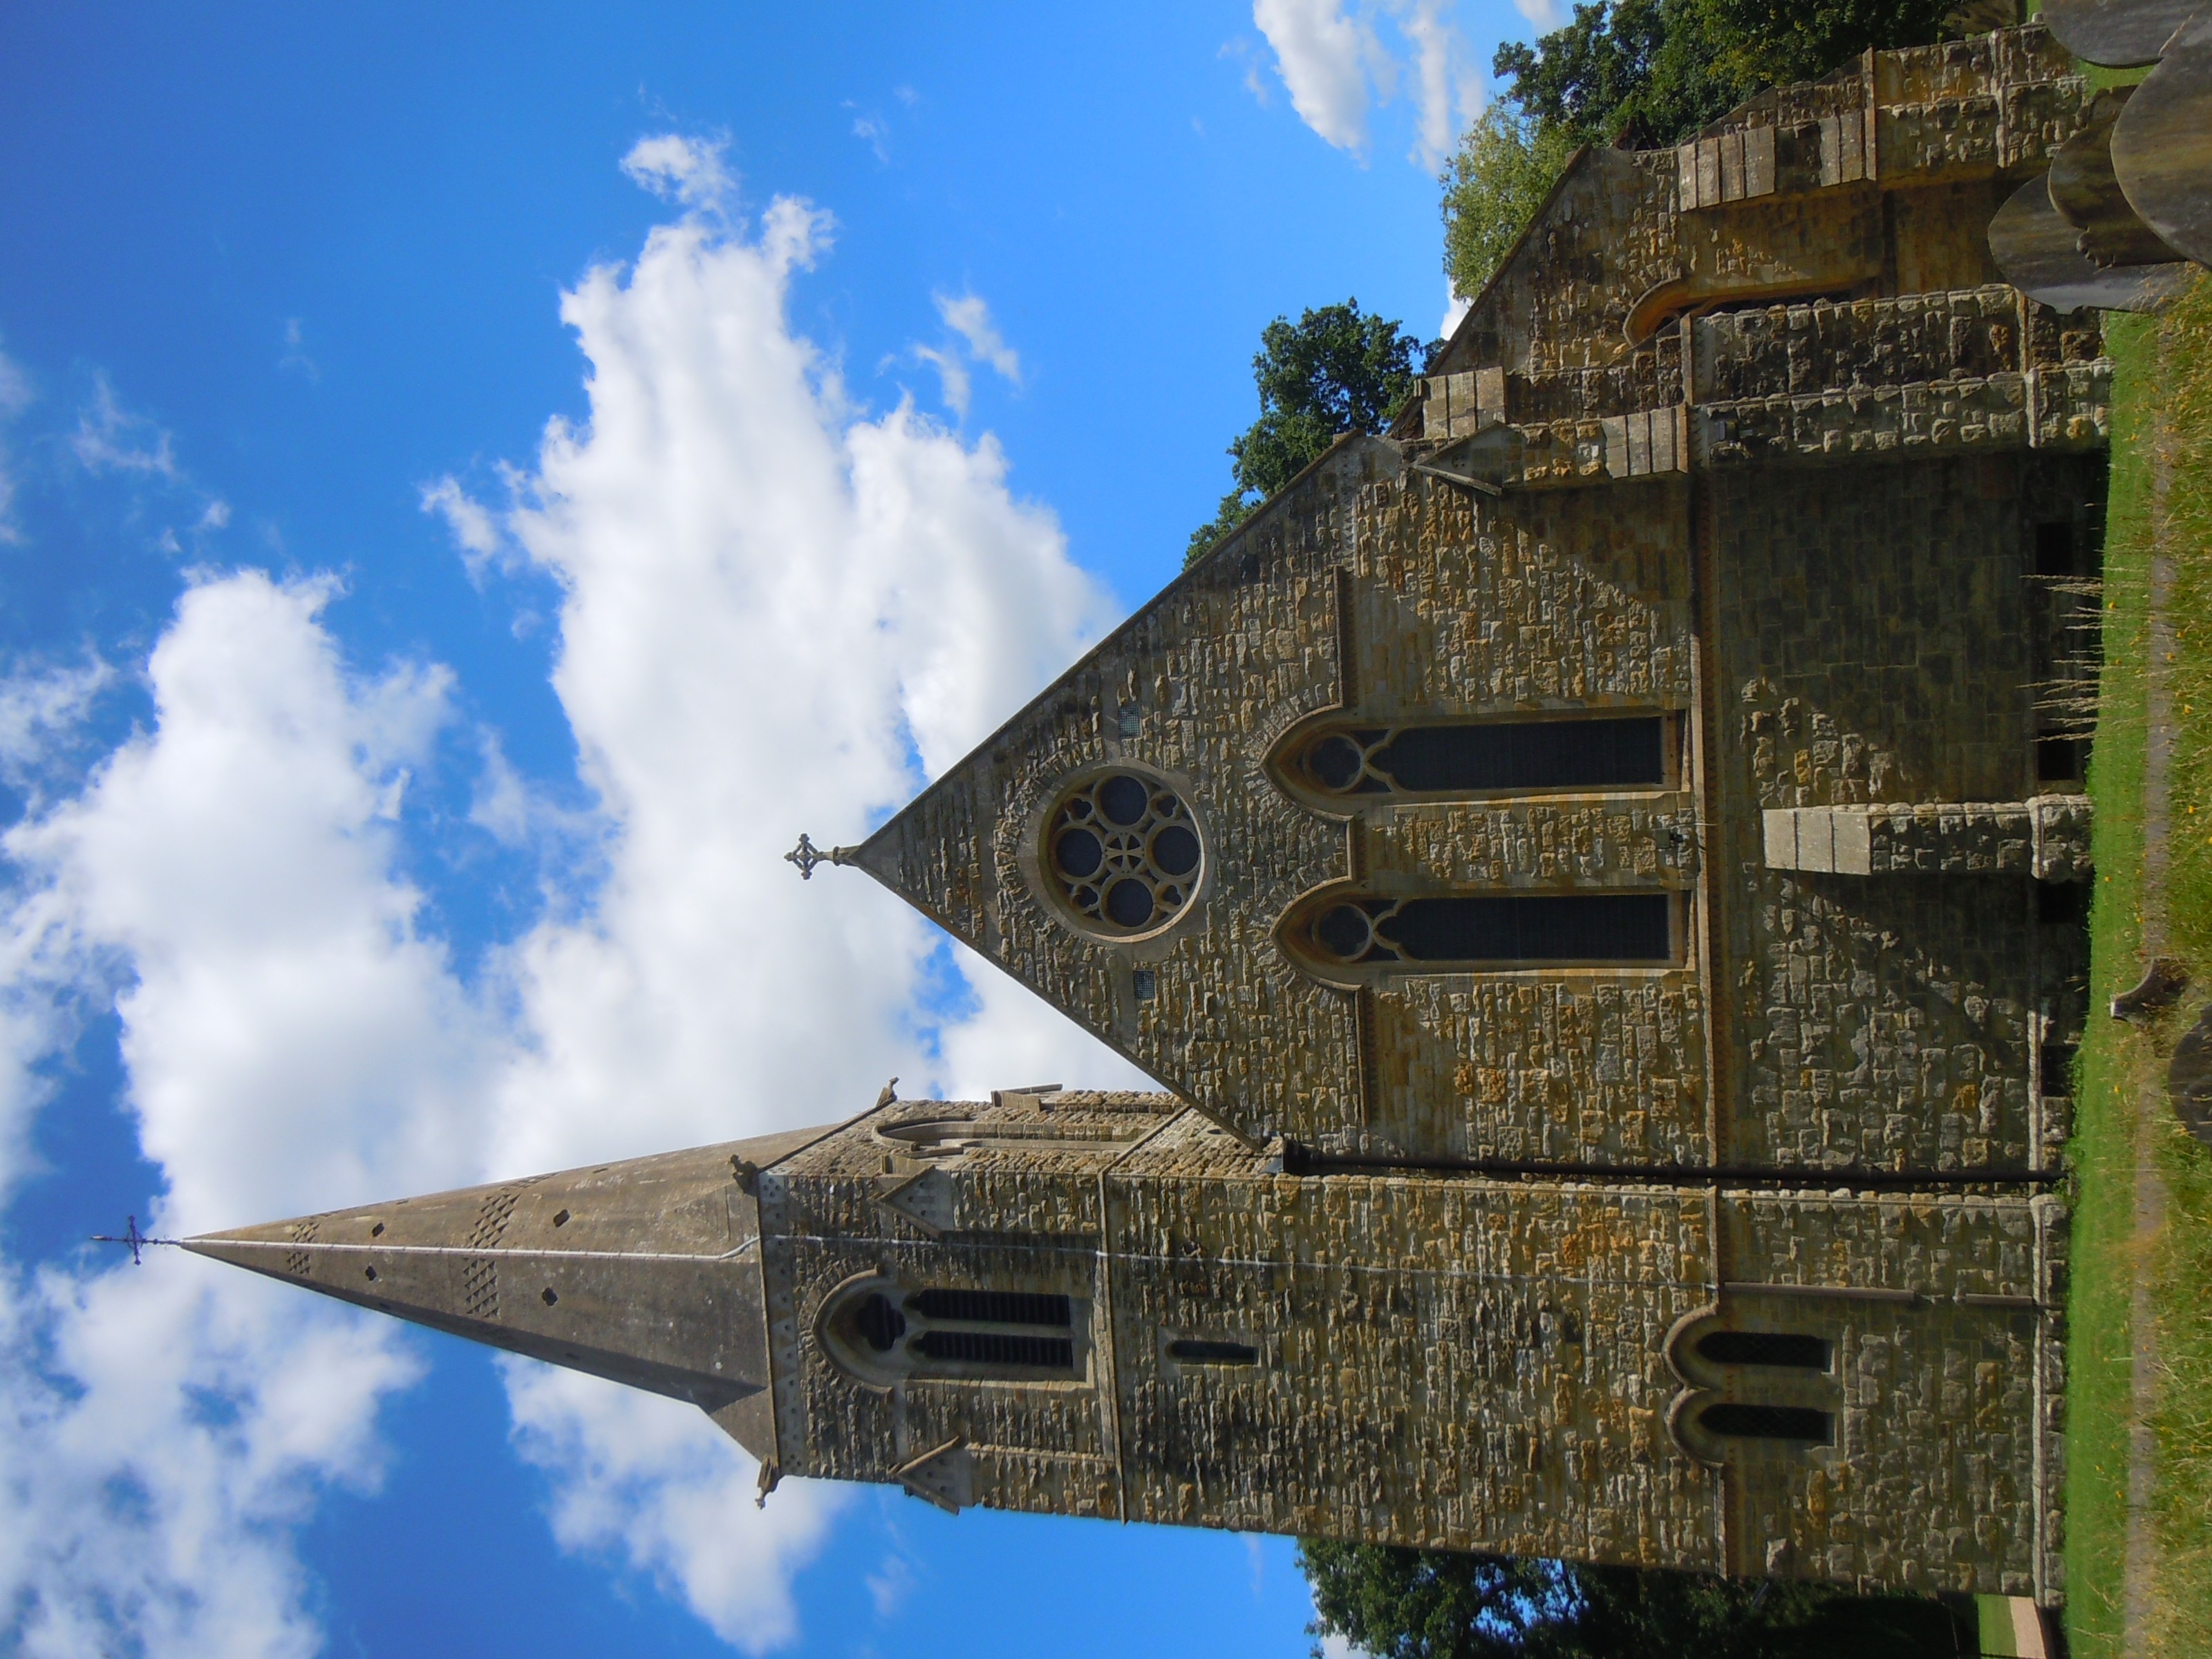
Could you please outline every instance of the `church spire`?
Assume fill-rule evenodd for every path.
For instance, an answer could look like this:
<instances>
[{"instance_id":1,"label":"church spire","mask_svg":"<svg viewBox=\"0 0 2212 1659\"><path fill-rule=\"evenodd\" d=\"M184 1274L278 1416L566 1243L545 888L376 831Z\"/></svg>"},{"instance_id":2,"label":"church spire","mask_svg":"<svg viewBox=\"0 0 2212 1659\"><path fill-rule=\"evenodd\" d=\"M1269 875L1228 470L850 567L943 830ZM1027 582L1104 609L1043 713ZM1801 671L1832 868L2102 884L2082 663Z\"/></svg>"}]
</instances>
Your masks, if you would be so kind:
<instances>
[{"instance_id":1,"label":"church spire","mask_svg":"<svg viewBox=\"0 0 2212 1659\"><path fill-rule=\"evenodd\" d=\"M807 1130L208 1234L184 1241L183 1248L439 1330L697 1404L765 1464L776 1462L757 1206L751 1188L757 1170L824 1133Z\"/></svg>"}]
</instances>

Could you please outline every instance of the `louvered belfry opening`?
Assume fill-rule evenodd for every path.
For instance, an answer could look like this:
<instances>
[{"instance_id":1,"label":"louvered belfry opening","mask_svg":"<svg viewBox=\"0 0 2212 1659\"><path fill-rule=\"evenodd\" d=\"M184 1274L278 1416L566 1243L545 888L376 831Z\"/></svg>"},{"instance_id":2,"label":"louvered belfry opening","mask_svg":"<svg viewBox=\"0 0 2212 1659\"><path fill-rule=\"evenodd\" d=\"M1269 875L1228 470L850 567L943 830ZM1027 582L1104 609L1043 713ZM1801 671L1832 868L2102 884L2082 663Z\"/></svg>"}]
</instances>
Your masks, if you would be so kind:
<instances>
[{"instance_id":1,"label":"louvered belfry opening","mask_svg":"<svg viewBox=\"0 0 2212 1659\"><path fill-rule=\"evenodd\" d=\"M1074 1300L1064 1294L930 1286L904 1298L905 1313L921 1322L923 1328L909 1340L908 1352L927 1364L958 1366L965 1375L997 1370L1019 1377L1044 1374L1074 1375L1077 1363Z\"/></svg>"},{"instance_id":2,"label":"louvered belfry opening","mask_svg":"<svg viewBox=\"0 0 2212 1659\"><path fill-rule=\"evenodd\" d=\"M928 1330L918 1339L915 1350L930 1359L987 1365L1072 1370L1074 1349L1070 1337L953 1328Z\"/></svg>"},{"instance_id":3,"label":"louvered belfry opening","mask_svg":"<svg viewBox=\"0 0 2212 1659\"><path fill-rule=\"evenodd\" d=\"M1050 1327L1064 1329L1070 1328L1073 1310L1070 1298L1064 1295L981 1290L933 1288L923 1291L909 1300L912 1310L931 1322L967 1322Z\"/></svg>"}]
</instances>

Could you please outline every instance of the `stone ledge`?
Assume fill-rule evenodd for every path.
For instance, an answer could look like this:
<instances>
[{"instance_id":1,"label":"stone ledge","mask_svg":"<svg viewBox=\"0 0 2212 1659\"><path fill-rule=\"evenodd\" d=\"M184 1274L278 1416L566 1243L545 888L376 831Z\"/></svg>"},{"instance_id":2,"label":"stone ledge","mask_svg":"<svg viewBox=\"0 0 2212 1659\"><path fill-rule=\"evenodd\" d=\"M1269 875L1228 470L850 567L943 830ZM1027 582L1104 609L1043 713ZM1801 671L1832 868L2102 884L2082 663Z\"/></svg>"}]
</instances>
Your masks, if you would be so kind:
<instances>
[{"instance_id":1,"label":"stone ledge","mask_svg":"<svg viewBox=\"0 0 2212 1659\"><path fill-rule=\"evenodd\" d=\"M1769 809L1761 813L1765 864L1771 869L1863 876L1908 873L2031 875L2046 882L2089 879L2090 803L2087 796L2045 796L2009 803L1886 804Z\"/></svg>"},{"instance_id":2,"label":"stone ledge","mask_svg":"<svg viewBox=\"0 0 2212 1659\"><path fill-rule=\"evenodd\" d=\"M2111 364L2101 360L2089 364L1880 387L1836 389L1704 404L1694 408L1692 439L1696 464L1701 469L1779 461L1849 460L1875 457L2029 448L2096 448L2108 439Z\"/></svg>"}]
</instances>

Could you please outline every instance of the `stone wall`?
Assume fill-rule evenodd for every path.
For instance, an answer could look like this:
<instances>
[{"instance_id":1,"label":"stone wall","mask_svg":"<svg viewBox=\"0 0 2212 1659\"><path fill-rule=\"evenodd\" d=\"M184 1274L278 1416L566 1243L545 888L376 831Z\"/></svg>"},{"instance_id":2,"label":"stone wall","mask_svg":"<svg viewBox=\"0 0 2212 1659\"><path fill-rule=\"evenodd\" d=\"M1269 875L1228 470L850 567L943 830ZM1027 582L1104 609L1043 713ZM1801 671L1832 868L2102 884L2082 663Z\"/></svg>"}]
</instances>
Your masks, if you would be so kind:
<instances>
[{"instance_id":1,"label":"stone wall","mask_svg":"<svg viewBox=\"0 0 2212 1659\"><path fill-rule=\"evenodd\" d=\"M1767 868L1759 809L1881 802L2015 800L2033 793L2035 729L2027 678L2034 520L2071 463L2045 461L2034 477L2008 464L1932 463L1834 474L1813 471L1714 477L1723 719L1713 741L1723 812L1715 848L1731 982L1732 1158L1907 1167L2042 1162L2064 1131L2039 1084L2038 1057L2051 1030L2076 1030L2082 939L2078 925L2045 922L2029 880L1892 875L1880 881Z\"/></svg>"},{"instance_id":2,"label":"stone wall","mask_svg":"<svg viewBox=\"0 0 2212 1659\"><path fill-rule=\"evenodd\" d=\"M888 1108L761 1176L786 1471L882 1481L907 1459L957 1440L972 1463L974 1502L1040 1511L1716 1570L1825 1577L1863 1586L2047 1593L2055 1582L2058 1360L2039 1310L2063 1280L2063 1216L2046 1200L1729 1193L1382 1176L1282 1177L1195 1113L1163 1119L1159 1098L1068 1096L958 1108L988 1124L1083 1123L1136 1142L1103 1156L979 1149L950 1161L959 1225L928 1239L872 1201L890 1124L948 1110L931 1104ZM890 1269L905 1283L1057 1291L1081 1299L1090 1340L1087 1375L1066 1382L913 1382L877 1392L839 1371L811 1335L821 1300L849 1274ZM1837 1443L1726 1442L1727 1480L1681 1441L1669 1420L1707 1399L1783 1399L1835 1413ZM1668 1346L1703 1311L1706 1325L1821 1335L1836 1355L1828 1371L1778 1383L1772 1373L1711 1375ZM1249 1347L1251 1364L1178 1359L1170 1345L1191 1339Z\"/></svg>"}]
</instances>

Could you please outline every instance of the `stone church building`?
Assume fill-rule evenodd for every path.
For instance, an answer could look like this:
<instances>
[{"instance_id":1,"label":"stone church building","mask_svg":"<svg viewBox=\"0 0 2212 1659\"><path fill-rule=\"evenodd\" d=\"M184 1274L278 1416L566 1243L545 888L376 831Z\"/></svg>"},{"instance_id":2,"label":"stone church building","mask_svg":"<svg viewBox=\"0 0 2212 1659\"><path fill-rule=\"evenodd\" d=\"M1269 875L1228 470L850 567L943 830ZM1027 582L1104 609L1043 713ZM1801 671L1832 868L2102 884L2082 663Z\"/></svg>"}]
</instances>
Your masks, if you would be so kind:
<instances>
[{"instance_id":1,"label":"stone church building","mask_svg":"<svg viewBox=\"0 0 2212 1659\"><path fill-rule=\"evenodd\" d=\"M1389 435L1347 437L840 864L861 868L1158 1079L1151 1096L1030 1086L969 1103L884 1100L841 1126L237 1231L191 1248L425 1324L695 1401L777 1474L900 1483L930 1502L2061 1601L2065 1211L2057 1191L2087 953L2078 611L2099 564L2109 380L2095 313L2057 314L1999 283L1984 235L1996 209L2078 127L2090 90L2039 27L1867 58L1824 81L1765 94L1679 149L1582 152Z\"/></svg>"}]
</instances>

